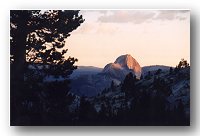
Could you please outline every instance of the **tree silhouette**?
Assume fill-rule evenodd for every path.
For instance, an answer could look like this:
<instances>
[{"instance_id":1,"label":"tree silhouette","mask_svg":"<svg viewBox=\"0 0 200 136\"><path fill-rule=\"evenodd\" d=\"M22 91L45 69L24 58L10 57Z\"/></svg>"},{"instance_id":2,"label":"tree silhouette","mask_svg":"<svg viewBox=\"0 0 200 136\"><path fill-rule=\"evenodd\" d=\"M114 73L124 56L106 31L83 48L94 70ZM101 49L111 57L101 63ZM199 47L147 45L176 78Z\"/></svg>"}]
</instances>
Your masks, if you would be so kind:
<instances>
[{"instance_id":1,"label":"tree silhouette","mask_svg":"<svg viewBox=\"0 0 200 136\"><path fill-rule=\"evenodd\" d=\"M173 68L171 67L170 66L169 74L172 74L173 72Z\"/></svg>"},{"instance_id":2,"label":"tree silhouette","mask_svg":"<svg viewBox=\"0 0 200 136\"><path fill-rule=\"evenodd\" d=\"M114 81L112 79L111 86L110 87L112 92L115 92L116 91L116 87Z\"/></svg>"},{"instance_id":3,"label":"tree silhouette","mask_svg":"<svg viewBox=\"0 0 200 136\"><path fill-rule=\"evenodd\" d=\"M187 60L181 59L181 60L178 65L179 70L181 68L189 67L189 63L187 63Z\"/></svg>"},{"instance_id":4,"label":"tree silhouette","mask_svg":"<svg viewBox=\"0 0 200 136\"><path fill-rule=\"evenodd\" d=\"M140 80L143 80L144 76L143 78L143 74L141 74Z\"/></svg>"},{"instance_id":5,"label":"tree silhouette","mask_svg":"<svg viewBox=\"0 0 200 136\"><path fill-rule=\"evenodd\" d=\"M147 80L151 79L151 71L148 71L147 75L145 77L146 81Z\"/></svg>"},{"instance_id":6,"label":"tree silhouette","mask_svg":"<svg viewBox=\"0 0 200 136\"><path fill-rule=\"evenodd\" d=\"M177 108L176 106L174 113L175 111L175 121L176 125L178 125L187 124L188 122L186 120L185 116L185 112L183 102L180 98L180 100L178 100L178 103Z\"/></svg>"},{"instance_id":7,"label":"tree silhouette","mask_svg":"<svg viewBox=\"0 0 200 136\"><path fill-rule=\"evenodd\" d=\"M155 74L155 75L159 75L162 71L162 69L158 69Z\"/></svg>"},{"instance_id":8,"label":"tree silhouette","mask_svg":"<svg viewBox=\"0 0 200 136\"><path fill-rule=\"evenodd\" d=\"M101 122L105 122L105 121L107 118L107 110L105 104L101 104L101 108L99 112L99 116L98 117Z\"/></svg>"},{"instance_id":9,"label":"tree silhouette","mask_svg":"<svg viewBox=\"0 0 200 136\"><path fill-rule=\"evenodd\" d=\"M186 68L189 67L189 62L188 64L187 60L181 59L181 60L178 64L178 66L177 64L174 70L175 73L178 73L182 68Z\"/></svg>"},{"instance_id":10,"label":"tree silhouette","mask_svg":"<svg viewBox=\"0 0 200 136\"><path fill-rule=\"evenodd\" d=\"M167 84L165 80L159 77L154 76L153 86L155 90L156 89L158 93L161 93L165 95L166 96L170 96L172 92L172 91L169 84L168 83Z\"/></svg>"},{"instance_id":11,"label":"tree silhouette","mask_svg":"<svg viewBox=\"0 0 200 136\"><path fill-rule=\"evenodd\" d=\"M97 114L95 109L93 105L87 100L86 101L85 97L81 97L79 111L79 125L92 125L94 124L97 118Z\"/></svg>"},{"instance_id":12,"label":"tree silhouette","mask_svg":"<svg viewBox=\"0 0 200 136\"><path fill-rule=\"evenodd\" d=\"M134 90L136 80L136 76L132 76L134 75L130 72L131 73L127 74L122 84L122 85L121 89L125 92L126 96L129 96L130 94L134 95L135 91Z\"/></svg>"},{"instance_id":13,"label":"tree silhouette","mask_svg":"<svg viewBox=\"0 0 200 136\"><path fill-rule=\"evenodd\" d=\"M69 81L67 78L73 71L76 67L73 65L77 59L69 57L67 60L64 56L68 50L63 48L65 45L65 39L70 36L70 32L76 29L79 25L85 21L80 14L79 16L79 11L67 10L68 11L60 10L51 10L47 11L33 10L12 10L10 13L10 56L11 70L10 68L11 76L11 125L21 125L15 120L20 120L20 117L22 117L25 110L22 105L25 101L29 101L29 103L34 103L26 96L35 97L30 94L36 94L38 102L35 101L35 103L41 103L46 96L42 97L41 91L46 92L49 85L45 86L46 84L42 83L45 76L50 75L54 76L56 78L61 77L65 79L59 89L65 89L61 96L65 97L69 89L68 87ZM56 82L55 82L53 87L49 91L55 90ZM65 83L66 87L63 87ZM25 107L27 108L27 103ZM32 66L32 68L28 67ZM32 91L37 90L34 92Z\"/></svg>"}]
</instances>

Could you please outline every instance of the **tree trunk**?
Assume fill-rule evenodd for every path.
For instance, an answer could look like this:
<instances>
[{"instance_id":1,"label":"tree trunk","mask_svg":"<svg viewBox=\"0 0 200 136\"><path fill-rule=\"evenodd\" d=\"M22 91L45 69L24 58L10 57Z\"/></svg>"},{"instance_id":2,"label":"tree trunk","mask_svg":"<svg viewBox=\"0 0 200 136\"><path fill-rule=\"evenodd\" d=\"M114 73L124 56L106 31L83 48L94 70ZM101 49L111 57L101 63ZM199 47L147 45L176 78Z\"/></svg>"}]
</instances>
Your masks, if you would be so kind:
<instances>
[{"instance_id":1,"label":"tree trunk","mask_svg":"<svg viewBox=\"0 0 200 136\"><path fill-rule=\"evenodd\" d=\"M10 82L10 107L11 125L19 124L18 125L20 124L16 121L21 119L18 119L22 116L23 116L22 106L22 102L24 94L25 89L24 82L25 63L26 61L26 39L27 35L26 22L26 16L25 16L23 11L22 10L22 14L18 21L19 21L17 31L17 33L14 38L16 42L15 49L14 57L14 61L12 65L11 63L10 74L11 75Z\"/></svg>"}]
</instances>

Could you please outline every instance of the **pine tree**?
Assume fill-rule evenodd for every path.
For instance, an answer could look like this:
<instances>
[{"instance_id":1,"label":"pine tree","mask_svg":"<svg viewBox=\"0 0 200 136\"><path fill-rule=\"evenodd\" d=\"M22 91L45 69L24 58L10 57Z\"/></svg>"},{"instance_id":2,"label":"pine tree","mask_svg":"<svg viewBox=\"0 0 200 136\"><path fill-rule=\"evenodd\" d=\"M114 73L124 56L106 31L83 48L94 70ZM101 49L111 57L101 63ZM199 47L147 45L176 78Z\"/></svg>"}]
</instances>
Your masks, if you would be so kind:
<instances>
[{"instance_id":1,"label":"pine tree","mask_svg":"<svg viewBox=\"0 0 200 136\"><path fill-rule=\"evenodd\" d=\"M169 74L172 74L173 72L173 68L171 67L170 66Z\"/></svg>"},{"instance_id":2,"label":"pine tree","mask_svg":"<svg viewBox=\"0 0 200 136\"><path fill-rule=\"evenodd\" d=\"M177 122L174 122L178 125L186 125L187 121L186 122L185 111L184 106L182 100L180 99L177 106L175 110L175 118L176 116L175 121Z\"/></svg>"},{"instance_id":3,"label":"pine tree","mask_svg":"<svg viewBox=\"0 0 200 136\"><path fill-rule=\"evenodd\" d=\"M181 60L178 65L179 70L180 68L184 68L189 67L189 63L187 63L187 60L181 59Z\"/></svg>"},{"instance_id":4,"label":"pine tree","mask_svg":"<svg viewBox=\"0 0 200 136\"><path fill-rule=\"evenodd\" d=\"M44 100L41 96L43 97L43 93L49 91L54 91L57 85L57 90L59 90L58 94L62 93L62 97L66 97L69 87L68 88L69 81L67 77L71 74L76 67L73 64L78 60L70 57L67 60L64 56L68 49L64 49L65 43L65 39L70 36L70 32L76 29L79 25L85 21L80 14L79 16L79 11L67 10L69 11L59 10L51 10L47 11L33 10L11 10L10 15L10 47L11 79L11 125L20 125L20 123L15 120L19 120L24 116L28 116L27 112L28 106L27 102L32 104L41 104L37 106L36 111L41 112L37 114L37 115L44 111L48 111L48 106L44 104L54 101L48 100L50 102L44 101L45 97L51 94L44 95ZM42 83L43 80L46 75L51 75L57 77L62 77L66 79L61 83L56 82L51 84L51 90L48 90L49 86L50 85ZM31 70L29 66L35 67ZM31 121L27 123L31 126ZM28 112L33 113L33 110ZM60 97L59 100L63 100ZM65 90L62 92L61 89Z\"/></svg>"},{"instance_id":5,"label":"pine tree","mask_svg":"<svg viewBox=\"0 0 200 136\"><path fill-rule=\"evenodd\" d=\"M97 114L95 109L93 105L87 100L86 99L85 97L81 97L79 109L79 118L78 122L79 120L79 125L93 125L97 119Z\"/></svg>"},{"instance_id":6,"label":"pine tree","mask_svg":"<svg viewBox=\"0 0 200 136\"><path fill-rule=\"evenodd\" d=\"M158 69L155 74L155 75L159 75L162 71L162 69Z\"/></svg>"},{"instance_id":7,"label":"pine tree","mask_svg":"<svg viewBox=\"0 0 200 136\"><path fill-rule=\"evenodd\" d=\"M134 89L136 80L136 76L133 77L133 75L130 71L129 75L128 73L124 80L122 84L122 85L121 89L125 92L126 96L133 95L134 95L135 91Z\"/></svg>"},{"instance_id":8,"label":"pine tree","mask_svg":"<svg viewBox=\"0 0 200 136\"><path fill-rule=\"evenodd\" d=\"M113 80L111 83L110 89L111 87L111 89L113 93L116 89L116 87Z\"/></svg>"},{"instance_id":9,"label":"pine tree","mask_svg":"<svg viewBox=\"0 0 200 136\"><path fill-rule=\"evenodd\" d=\"M107 113L108 115L107 111L108 112L106 107L105 104L102 103L101 106L100 110L98 114L98 119L101 125L105 125L107 122L108 117Z\"/></svg>"}]
</instances>

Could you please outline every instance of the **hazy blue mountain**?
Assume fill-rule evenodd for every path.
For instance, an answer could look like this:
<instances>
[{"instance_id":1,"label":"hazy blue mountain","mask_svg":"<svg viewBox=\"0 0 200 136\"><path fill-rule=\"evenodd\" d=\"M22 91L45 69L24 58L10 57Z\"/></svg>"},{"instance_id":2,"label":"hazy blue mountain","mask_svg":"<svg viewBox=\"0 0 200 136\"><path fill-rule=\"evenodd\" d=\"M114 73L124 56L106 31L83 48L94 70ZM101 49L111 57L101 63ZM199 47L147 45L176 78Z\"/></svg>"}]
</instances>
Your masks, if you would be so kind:
<instances>
[{"instance_id":1,"label":"hazy blue mountain","mask_svg":"<svg viewBox=\"0 0 200 136\"><path fill-rule=\"evenodd\" d=\"M162 71L169 70L170 67L166 66L158 65L146 66L141 68L139 64L131 55L127 54L126 55L122 55L117 58L114 63L110 63L106 65L103 69L101 68L96 67L92 66L80 66L75 70L73 72L70 76L71 80L71 92L77 95L82 96L87 96L92 97L90 96L95 96L100 93L106 88L110 87L112 81L117 85L119 85L124 79L127 74L131 72L139 79L141 75L141 74L146 75L150 70L152 74L154 73L159 69L164 70ZM64 79L60 77L56 78L50 75L44 78L44 82L48 82L56 80L62 80Z\"/></svg>"},{"instance_id":2,"label":"hazy blue mountain","mask_svg":"<svg viewBox=\"0 0 200 136\"><path fill-rule=\"evenodd\" d=\"M161 69L163 71L169 70L171 68L169 66L159 65L153 65L149 66L146 66L142 67L142 74L145 75L149 72L149 71L153 73L157 71L159 69Z\"/></svg>"},{"instance_id":3,"label":"hazy blue mountain","mask_svg":"<svg viewBox=\"0 0 200 136\"><path fill-rule=\"evenodd\" d=\"M78 77L82 75L92 75L100 73L102 70L102 68L100 68L92 66L77 66L79 67L75 70L73 72L70 76L70 78L74 78Z\"/></svg>"}]
</instances>

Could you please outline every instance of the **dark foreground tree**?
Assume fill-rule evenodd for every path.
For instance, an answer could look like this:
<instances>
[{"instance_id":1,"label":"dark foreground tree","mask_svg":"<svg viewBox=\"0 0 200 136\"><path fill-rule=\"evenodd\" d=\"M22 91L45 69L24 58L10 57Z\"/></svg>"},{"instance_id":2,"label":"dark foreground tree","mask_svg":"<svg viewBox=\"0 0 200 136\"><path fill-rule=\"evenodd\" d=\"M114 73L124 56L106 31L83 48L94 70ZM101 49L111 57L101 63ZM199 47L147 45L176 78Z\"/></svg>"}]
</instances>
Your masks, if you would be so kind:
<instances>
[{"instance_id":1,"label":"dark foreground tree","mask_svg":"<svg viewBox=\"0 0 200 136\"><path fill-rule=\"evenodd\" d=\"M70 36L70 32L76 29L79 25L85 21L80 14L79 16L79 11L69 10L65 11L57 10L42 11L38 10L12 10L10 13L10 56L11 70L10 68L11 76L11 99L11 125L34 125L33 120L37 123L43 121L43 117L45 113L53 115L54 111L61 113L65 113L62 108L59 108L59 103L66 104L65 97L66 99L68 94L69 88L69 82L68 77L73 71L73 70L77 68L73 65L77 59L69 57L67 60L64 56L68 50L64 48L66 38ZM61 78L64 80L62 82L44 83L44 78L50 75L56 78ZM51 98L53 94L55 97ZM54 92L58 90L58 93ZM53 99L56 97L56 100ZM38 122L35 120L39 120Z\"/></svg>"},{"instance_id":2,"label":"dark foreground tree","mask_svg":"<svg viewBox=\"0 0 200 136\"><path fill-rule=\"evenodd\" d=\"M79 109L78 124L76 125L95 125L96 123L97 118L97 114L95 109L93 105L87 100L83 97L81 97Z\"/></svg>"},{"instance_id":3,"label":"dark foreground tree","mask_svg":"<svg viewBox=\"0 0 200 136\"><path fill-rule=\"evenodd\" d=\"M135 93L135 92L134 88L135 90L134 86L135 88L136 76L132 76L134 75L130 72L131 73L127 74L122 84L122 85L121 89L125 92L126 96L134 95Z\"/></svg>"}]
</instances>

